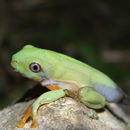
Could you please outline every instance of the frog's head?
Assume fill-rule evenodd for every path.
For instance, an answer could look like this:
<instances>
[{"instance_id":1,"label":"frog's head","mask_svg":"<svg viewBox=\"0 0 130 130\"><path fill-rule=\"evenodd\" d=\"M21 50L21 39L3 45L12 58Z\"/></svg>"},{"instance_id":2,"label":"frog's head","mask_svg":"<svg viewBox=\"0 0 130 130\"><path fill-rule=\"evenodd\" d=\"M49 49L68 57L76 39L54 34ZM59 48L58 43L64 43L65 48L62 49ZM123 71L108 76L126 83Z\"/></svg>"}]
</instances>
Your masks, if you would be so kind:
<instances>
[{"instance_id":1,"label":"frog's head","mask_svg":"<svg viewBox=\"0 0 130 130\"><path fill-rule=\"evenodd\" d=\"M48 72L47 74L49 67L49 65L48 65L45 51L42 49L37 48L31 45L26 45L25 47L18 52L12 56L11 66L18 72L25 76L25 77L35 80L39 82L47 78L48 76Z\"/></svg>"}]
</instances>

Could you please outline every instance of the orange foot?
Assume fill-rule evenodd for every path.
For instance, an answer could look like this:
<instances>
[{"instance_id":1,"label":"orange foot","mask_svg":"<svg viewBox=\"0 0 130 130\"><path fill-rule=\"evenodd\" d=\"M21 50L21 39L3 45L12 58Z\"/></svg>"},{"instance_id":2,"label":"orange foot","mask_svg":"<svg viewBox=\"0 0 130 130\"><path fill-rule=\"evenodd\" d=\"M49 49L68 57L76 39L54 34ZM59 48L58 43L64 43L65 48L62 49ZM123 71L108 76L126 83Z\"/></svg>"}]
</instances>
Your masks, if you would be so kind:
<instances>
[{"instance_id":1,"label":"orange foot","mask_svg":"<svg viewBox=\"0 0 130 130\"><path fill-rule=\"evenodd\" d=\"M18 122L17 122L16 126L19 128L23 128L25 124L29 118L32 118L32 107L30 106L23 114L23 115L20 121ZM31 126L31 128L36 128L36 122L37 121L33 120Z\"/></svg>"},{"instance_id":2,"label":"orange foot","mask_svg":"<svg viewBox=\"0 0 130 130\"><path fill-rule=\"evenodd\" d=\"M32 117L32 121L31 128L36 128L37 124L36 126L36 121L33 117L32 114L32 107L30 106L23 114L23 115L20 121L18 122L17 122L16 126L19 128L23 128L26 123L30 117L31 119ZM55 90L59 89L59 87L54 85L49 85L45 86L50 90L53 91L51 90ZM44 105L46 104L41 104L39 107L43 105Z\"/></svg>"}]
</instances>

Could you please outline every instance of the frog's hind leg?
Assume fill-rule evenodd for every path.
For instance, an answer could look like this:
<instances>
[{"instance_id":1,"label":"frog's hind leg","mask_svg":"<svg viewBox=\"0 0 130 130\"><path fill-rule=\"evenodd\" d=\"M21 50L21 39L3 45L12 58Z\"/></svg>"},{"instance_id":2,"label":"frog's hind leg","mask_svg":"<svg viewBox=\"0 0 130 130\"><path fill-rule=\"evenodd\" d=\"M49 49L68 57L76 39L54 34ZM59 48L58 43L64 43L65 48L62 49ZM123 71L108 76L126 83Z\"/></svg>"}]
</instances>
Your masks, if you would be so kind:
<instances>
[{"instance_id":1,"label":"frog's hind leg","mask_svg":"<svg viewBox=\"0 0 130 130\"><path fill-rule=\"evenodd\" d=\"M94 109L99 109L103 108L106 104L106 100L104 96L103 96L99 93L94 90L93 88L89 87L82 87L79 91L79 95L80 101L86 105L87 106Z\"/></svg>"}]
</instances>

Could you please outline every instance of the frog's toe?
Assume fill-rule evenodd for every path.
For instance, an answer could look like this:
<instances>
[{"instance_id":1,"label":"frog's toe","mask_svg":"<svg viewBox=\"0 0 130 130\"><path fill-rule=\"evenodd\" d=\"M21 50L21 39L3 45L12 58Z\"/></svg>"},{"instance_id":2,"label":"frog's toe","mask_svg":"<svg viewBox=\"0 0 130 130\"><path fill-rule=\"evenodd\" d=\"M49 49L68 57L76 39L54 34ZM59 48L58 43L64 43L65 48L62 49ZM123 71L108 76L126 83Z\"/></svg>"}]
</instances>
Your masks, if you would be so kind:
<instances>
[{"instance_id":1,"label":"frog's toe","mask_svg":"<svg viewBox=\"0 0 130 130\"><path fill-rule=\"evenodd\" d=\"M23 128L28 119L32 116L32 107L29 107L23 114L23 115L20 121L16 123L16 126L19 128Z\"/></svg>"},{"instance_id":2,"label":"frog's toe","mask_svg":"<svg viewBox=\"0 0 130 130\"><path fill-rule=\"evenodd\" d=\"M36 128L37 126L36 120L34 118L32 121L31 128Z\"/></svg>"}]
</instances>

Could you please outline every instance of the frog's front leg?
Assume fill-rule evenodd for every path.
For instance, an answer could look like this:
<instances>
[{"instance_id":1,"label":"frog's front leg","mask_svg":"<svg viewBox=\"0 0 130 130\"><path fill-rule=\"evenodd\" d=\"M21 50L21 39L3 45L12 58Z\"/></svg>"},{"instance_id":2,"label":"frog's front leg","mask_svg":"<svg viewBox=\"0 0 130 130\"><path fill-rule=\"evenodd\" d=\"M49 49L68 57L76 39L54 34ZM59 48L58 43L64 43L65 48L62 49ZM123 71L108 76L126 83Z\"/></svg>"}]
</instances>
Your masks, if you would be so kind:
<instances>
[{"instance_id":1,"label":"frog's front leg","mask_svg":"<svg viewBox=\"0 0 130 130\"><path fill-rule=\"evenodd\" d=\"M34 103L33 103L31 107L27 109L27 110L24 114L21 120L17 123L17 127L21 128L24 127L25 124L29 118L32 118L32 121L31 128L35 128L36 127L37 113L38 110L40 106L45 104L50 103L59 99L60 98L65 96L65 93L63 89L59 89L59 90L50 91L43 94L39 97L38 97Z\"/></svg>"},{"instance_id":2,"label":"frog's front leg","mask_svg":"<svg viewBox=\"0 0 130 130\"><path fill-rule=\"evenodd\" d=\"M103 108L106 104L106 102L105 97L100 94L94 90L92 89L94 88L88 87L82 87L79 91L79 95L80 101L86 105L87 106L94 109L99 109Z\"/></svg>"},{"instance_id":3,"label":"frog's front leg","mask_svg":"<svg viewBox=\"0 0 130 130\"><path fill-rule=\"evenodd\" d=\"M59 99L60 98L65 96L65 93L63 89L59 89L59 90L50 91L43 94L39 97L38 98L33 104L32 107L32 117L34 121L36 121L37 113L39 107L44 104L50 103Z\"/></svg>"}]
</instances>

